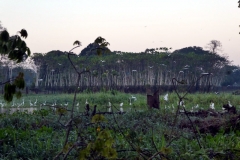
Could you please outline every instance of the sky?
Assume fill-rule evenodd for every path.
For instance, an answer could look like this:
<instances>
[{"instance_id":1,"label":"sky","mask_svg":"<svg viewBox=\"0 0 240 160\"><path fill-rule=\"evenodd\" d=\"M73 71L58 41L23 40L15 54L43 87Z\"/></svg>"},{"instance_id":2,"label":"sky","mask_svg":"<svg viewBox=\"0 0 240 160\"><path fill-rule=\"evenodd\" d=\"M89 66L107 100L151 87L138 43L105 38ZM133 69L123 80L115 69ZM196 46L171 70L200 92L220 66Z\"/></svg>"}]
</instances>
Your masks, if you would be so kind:
<instances>
[{"instance_id":1,"label":"sky","mask_svg":"<svg viewBox=\"0 0 240 160\"><path fill-rule=\"evenodd\" d=\"M91 43L99 36L105 38L110 44L109 48L113 51L134 52L141 52L148 48L173 47L172 51L186 47L193 46L200 46L205 50L208 43L212 40L219 40L222 44L222 51L218 54L228 56L233 65L240 65L240 8L238 8L238 0L67 0L0 0L0 19L1 23L8 31L12 36L23 28L27 30L28 34L26 41L32 53L46 53L53 50L69 51L73 46L73 41L78 40L82 43L82 47L73 51L77 54L90 43Z\"/></svg>"}]
</instances>

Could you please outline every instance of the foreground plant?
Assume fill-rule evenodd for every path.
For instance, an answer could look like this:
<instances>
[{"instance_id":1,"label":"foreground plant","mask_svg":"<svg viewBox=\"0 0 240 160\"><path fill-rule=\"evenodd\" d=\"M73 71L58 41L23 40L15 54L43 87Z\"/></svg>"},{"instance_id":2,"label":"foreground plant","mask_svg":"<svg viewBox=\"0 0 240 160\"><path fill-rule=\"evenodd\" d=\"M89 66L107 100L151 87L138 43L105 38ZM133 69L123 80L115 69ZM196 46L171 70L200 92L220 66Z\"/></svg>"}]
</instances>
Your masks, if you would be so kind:
<instances>
[{"instance_id":1,"label":"foreground plant","mask_svg":"<svg viewBox=\"0 0 240 160\"><path fill-rule=\"evenodd\" d=\"M65 124L61 124L66 128L66 134L65 141L63 145L64 146L63 150L53 159L58 159L62 154L65 160L73 149L80 150L80 157L81 159L85 159L87 157L96 157L96 155L102 157L111 158L115 158L116 156L116 152L112 147L114 141L113 140L110 135L110 133L106 130L97 129L97 138L93 141L87 141L87 139L83 138L81 134L81 128L77 128L80 124L84 126L92 125L92 123L97 122L99 123L100 120L103 119L102 115L98 115L93 116L92 121L94 122L87 124L81 124L81 119L86 115L78 116L74 116L74 111L78 89L79 84L81 75L91 71L87 68L83 69L82 71L78 71L70 57L72 54L71 52L76 48L80 47L81 45L80 41L76 41L75 40L74 45L78 45L77 46L71 49L68 53L68 59L78 76L77 77L77 82L71 109L69 110L70 114L69 119ZM96 50L98 55L101 55L102 51L106 49L109 44L104 38L100 37L99 37L93 42L96 46L95 50ZM69 140L70 135L73 130L75 130L77 134L77 138L75 141ZM59 119L60 122L61 118L64 114L61 113ZM88 107L87 112L89 112L89 108ZM95 114L96 112L96 107L95 109Z\"/></svg>"},{"instance_id":2,"label":"foreground plant","mask_svg":"<svg viewBox=\"0 0 240 160\"><path fill-rule=\"evenodd\" d=\"M8 31L0 26L0 57L14 62L19 63L25 60L31 53L29 47L28 49L26 42L21 38L27 38L28 34L26 30L24 28L23 30L17 32L21 35L20 36L17 34L13 36L10 37ZM17 99L21 97L21 91L25 86L24 75L21 71L18 76L14 78L10 77L8 78L10 79L4 82L0 82L0 85L5 85L4 90L4 98L7 102L11 102L13 98L13 95L16 95Z\"/></svg>"}]
</instances>

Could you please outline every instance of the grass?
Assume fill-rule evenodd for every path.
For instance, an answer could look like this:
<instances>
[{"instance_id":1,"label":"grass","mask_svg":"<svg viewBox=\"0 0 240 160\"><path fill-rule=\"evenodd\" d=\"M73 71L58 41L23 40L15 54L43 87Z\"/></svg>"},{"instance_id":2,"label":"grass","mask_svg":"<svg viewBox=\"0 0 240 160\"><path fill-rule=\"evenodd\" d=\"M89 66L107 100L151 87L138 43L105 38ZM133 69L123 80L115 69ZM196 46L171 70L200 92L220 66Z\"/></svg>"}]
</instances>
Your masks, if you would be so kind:
<instances>
[{"instance_id":1,"label":"grass","mask_svg":"<svg viewBox=\"0 0 240 160\"><path fill-rule=\"evenodd\" d=\"M76 104L79 103L80 105L80 109L84 108L86 99L91 106L98 105L98 109L105 109L108 105L109 101L118 108L120 103L123 102L123 106L124 110L129 110L129 108L134 108L138 110L147 110L148 108L146 104L146 95L140 94L133 94L138 99L135 101L131 100L132 105L130 107L130 99L132 94L127 94L115 91L113 95L111 91L106 92L88 93L81 93L77 94ZM227 104L229 100L235 107L240 108L240 100L238 95L233 95L230 93L224 93L216 95L215 93L206 94L198 93L194 94L188 94L186 99L184 100L186 108L190 109L198 104L200 108L206 109L209 107L210 101L214 102L216 110L221 110L223 104ZM21 104L24 98L24 106L20 106L23 108L27 108L30 107L30 99L33 104L37 99L37 106L35 107L40 107L40 103L41 104L45 102L49 105L52 105L55 101L59 105L63 105L68 103L68 106L72 106L73 94L63 94L51 95L34 94L30 95L25 95L19 99L14 98L14 104ZM163 97L165 94L160 95L160 105L162 108L175 106L173 107L177 108L178 100L176 93L168 93L168 101L164 101ZM12 103L6 104L5 107L8 108L12 106Z\"/></svg>"},{"instance_id":2,"label":"grass","mask_svg":"<svg viewBox=\"0 0 240 160\"><path fill-rule=\"evenodd\" d=\"M96 129L98 126L102 130L109 130L114 141L114 147L118 152L118 158L129 159L134 159L140 155L136 151L131 151L131 144L140 149L152 154L158 151L165 154L170 159L209 159L214 153L216 157L223 157L222 159L230 156L235 157L239 155L240 149L240 145L239 141L240 131L238 127L235 128L228 133L220 131L215 135L207 134L202 134L199 138L203 148L199 148L196 138L195 138L191 128L180 127L182 122L188 122L186 116L180 115L176 126L172 128L174 113L167 107L174 105L176 109L178 99L176 93L169 93L168 101L164 101L163 97L166 93L160 95L160 100L161 110L149 110L146 104L146 95L138 94L132 95L137 97L137 101L132 101L132 106L129 105L129 99L132 94L127 94L119 92L102 92L98 93L81 93L77 95L77 103L79 103L82 112L87 98L90 106L97 104L100 111L105 111L109 101L116 107L115 112L119 107L119 105L122 101L124 109L128 113L121 115L104 115L106 121L96 124L91 124L86 127L91 121L91 117L80 117L78 127L73 129L69 138L71 143L75 142L77 133L81 133L82 137L89 143L95 141L97 132ZM22 112L15 112L12 114L0 114L0 159L23 159L27 157L31 159L51 159L60 151L64 148L63 144L65 135L65 128L60 125L57 121L59 115L54 112L45 106L40 111L40 104L46 101L49 105L56 101L59 104L69 103L69 108L73 99L73 94L47 95L40 95L30 95L24 96L20 99L14 99L15 103L21 103L24 97L25 103L24 107L30 107L29 100L33 101L38 100L37 106L38 110L32 113ZM216 110L221 110L223 104L229 101L239 109L240 100L237 95L232 95L229 93L217 94L205 94L197 93L187 95L187 99L185 100L186 108L189 109L197 104L204 109L208 109L210 101L214 101ZM76 159L79 153L83 148L78 148L69 155L69 159ZM62 120L63 122L69 120L66 114ZM10 108L12 104L9 104L3 108ZM222 118L227 119L232 117L227 116ZM212 117L208 117L202 120L208 120ZM196 117L192 117L192 120L199 119ZM120 150L129 150L123 152ZM78 115L77 111L74 115ZM132 109L130 113L130 106Z\"/></svg>"}]
</instances>

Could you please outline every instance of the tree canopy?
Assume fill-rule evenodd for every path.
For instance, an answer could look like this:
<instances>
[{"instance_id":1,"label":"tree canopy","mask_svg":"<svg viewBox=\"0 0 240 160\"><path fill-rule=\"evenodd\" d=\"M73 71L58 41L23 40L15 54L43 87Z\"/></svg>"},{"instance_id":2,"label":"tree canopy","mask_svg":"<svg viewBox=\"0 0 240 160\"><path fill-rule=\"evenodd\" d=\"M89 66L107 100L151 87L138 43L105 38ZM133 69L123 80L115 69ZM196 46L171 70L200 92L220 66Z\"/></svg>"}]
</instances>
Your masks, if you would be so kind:
<instances>
[{"instance_id":1,"label":"tree canopy","mask_svg":"<svg viewBox=\"0 0 240 160\"><path fill-rule=\"evenodd\" d=\"M28 37L28 33L25 29L21 29L21 30L17 32L18 34L12 36L11 37L6 28L2 27L1 23L0 25L0 56L2 57L6 57L10 60L14 61L17 63L19 63L25 60L26 60L27 56L30 56L31 53L29 47L28 49L26 42L21 38L26 38ZM7 80L6 82L1 82L1 84L5 84L4 91L4 99L11 102L14 94L18 97L22 96L20 90L24 88L25 86L24 75L21 71L15 78Z\"/></svg>"}]
</instances>

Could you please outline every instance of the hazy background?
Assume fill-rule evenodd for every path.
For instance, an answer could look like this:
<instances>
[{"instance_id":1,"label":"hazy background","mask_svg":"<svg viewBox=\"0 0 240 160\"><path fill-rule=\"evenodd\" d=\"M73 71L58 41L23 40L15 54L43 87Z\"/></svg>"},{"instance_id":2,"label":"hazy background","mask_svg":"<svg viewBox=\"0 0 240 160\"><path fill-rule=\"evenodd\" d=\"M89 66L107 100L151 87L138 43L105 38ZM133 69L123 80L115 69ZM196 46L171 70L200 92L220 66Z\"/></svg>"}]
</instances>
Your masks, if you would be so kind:
<instances>
[{"instance_id":1,"label":"hazy background","mask_svg":"<svg viewBox=\"0 0 240 160\"><path fill-rule=\"evenodd\" d=\"M12 34L16 34L16 32L23 28L27 30L29 35L26 41L32 52L45 53L54 50L69 51L72 47L73 41L78 40L82 42L82 47L74 52L78 53L85 47L99 36L105 38L110 44L110 49L119 51L130 52L139 52L143 51L147 48L172 47L173 50L191 46L199 46L205 48L206 44L212 40L219 40L222 44L223 51L220 54L228 55L235 65L240 65L239 51L240 53L240 17L240 8L238 8L238 0L141 0L68 0L8 0L0 0L0 20L3 26Z\"/></svg>"}]
</instances>

